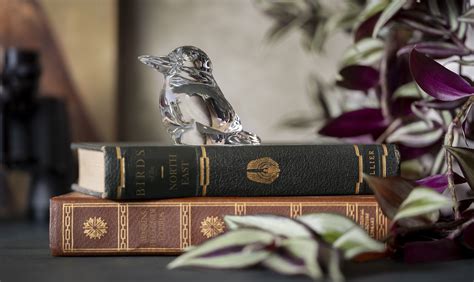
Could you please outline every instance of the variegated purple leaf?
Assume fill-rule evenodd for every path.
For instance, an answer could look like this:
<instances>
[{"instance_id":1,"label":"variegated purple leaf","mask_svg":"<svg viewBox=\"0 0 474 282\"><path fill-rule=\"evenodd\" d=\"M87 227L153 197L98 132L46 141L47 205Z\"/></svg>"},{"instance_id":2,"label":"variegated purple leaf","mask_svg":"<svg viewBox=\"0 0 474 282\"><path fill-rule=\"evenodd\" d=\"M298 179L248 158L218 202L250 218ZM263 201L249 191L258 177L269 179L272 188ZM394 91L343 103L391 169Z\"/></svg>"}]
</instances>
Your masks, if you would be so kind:
<instances>
[{"instance_id":1,"label":"variegated purple leaf","mask_svg":"<svg viewBox=\"0 0 474 282\"><path fill-rule=\"evenodd\" d=\"M415 106L421 107L425 107L440 110L451 110L456 109L465 103L468 98L469 97L464 97L466 98L463 98L451 101L431 100L422 100L415 102Z\"/></svg>"},{"instance_id":2,"label":"variegated purple leaf","mask_svg":"<svg viewBox=\"0 0 474 282\"><path fill-rule=\"evenodd\" d=\"M375 69L373 67L361 65L349 65L340 70L341 79L337 81L337 85L348 89L355 90L366 91L378 85L379 81L379 72Z\"/></svg>"},{"instance_id":3,"label":"variegated purple leaf","mask_svg":"<svg viewBox=\"0 0 474 282\"><path fill-rule=\"evenodd\" d=\"M448 178L446 174L438 174L436 175L428 176L428 177L421 179L417 180L416 183L418 186L422 186L431 188L440 193L444 193L443 192L448 186ZM465 182L465 179L459 175L455 173L454 176L454 180L455 184L460 184Z\"/></svg>"},{"instance_id":4,"label":"variegated purple leaf","mask_svg":"<svg viewBox=\"0 0 474 282\"><path fill-rule=\"evenodd\" d=\"M470 96L474 93L474 88L457 74L447 69L432 59L414 49L410 52L410 68L413 78L420 87L429 95L439 100L446 101L454 101L465 97Z\"/></svg>"},{"instance_id":5,"label":"variegated purple leaf","mask_svg":"<svg viewBox=\"0 0 474 282\"><path fill-rule=\"evenodd\" d=\"M435 36L443 36L449 33L449 31L444 28L440 26L434 27L433 24L429 24L419 21L407 18L402 18L398 20L412 29L421 31L422 33Z\"/></svg>"},{"instance_id":6,"label":"variegated purple leaf","mask_svg":"<svg viewBox=\"0 0 474 282\"><path fill-rule=\"evenodd\" d=\"M275 236L272 234L264 231L252 229L241 229L237 230L233 230L206 242L195 248L191 249L174 260L167 267L171 269L174 268L191 266L200 267L204 267L220 269L241 268L252 266L261 262L271 254L271 250L268 248L274 244Z\"/></svg>"},{"instance_id":7,"label":"variegated purple leaf","mask_svg":"<svg viewBox=\"0 0 474 282\"><path fill-rule=\"evenodd\" d=\"M441 127L437 127L423 120L412 122L404 125L395 130L387 137L386 141L390 143L396 143L405 145L411 147L418 148L422 148L427 147L438 142L441 138L444 132Z\"/></svg>"},{"instance_id":8,"label":"variegated purple leaf","mask_svg":"<svg viewBox=\"0 0 474 282\"><path fill-rule=\"evenodd\" d=\"M455 55L460 56L465 56L471 54L470 50L465 47L456 45L446 42L420 42L418 43L410 44L400 49L397 53L398 57L399 56L410 53L411 50L416 47L417 51L422 53L428 55L433 58L445 58L450 57Z\"/></svg>"},{"instance_id":9,"label":"variegated purple leaf","mask_svg":"<svg viewBox=\"0 0 474 282\"><path fill-rule=\"evenodd\" d=\"M370 108L355 110L356 111L347 112L332 120L319 130L319 134L327 136L344 138L345 137L352 137L370 134L376 138L385 130L389 123L385 119L380 109Z\"/></svg>"}]
</instances>

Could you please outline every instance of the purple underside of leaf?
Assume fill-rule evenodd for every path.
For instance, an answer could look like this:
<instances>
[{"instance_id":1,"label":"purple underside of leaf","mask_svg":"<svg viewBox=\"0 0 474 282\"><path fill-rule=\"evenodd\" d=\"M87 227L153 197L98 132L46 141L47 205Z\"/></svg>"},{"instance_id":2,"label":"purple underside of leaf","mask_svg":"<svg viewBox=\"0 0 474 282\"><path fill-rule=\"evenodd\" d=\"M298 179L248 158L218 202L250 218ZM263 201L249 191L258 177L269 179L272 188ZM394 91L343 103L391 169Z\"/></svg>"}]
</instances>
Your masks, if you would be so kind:
<instances>
[{"instance_id":1,"label":"purple underside of leaf","mask_svg":"<svg viewBox=\"0 0 474 282\"><path fill-rule=\"evenodd\" d=\"M456 55L461 56L469 55L470 51L466 48L460 47L456 45L450 43L444 42L420 42L418 43L410 44L398 50L397 56L399 56L410 53L411 50L416 47L416 50L433 58L445 58Z\"/></svg>"},{"instance_id":2,"label":"purple underside of leaf","mask_svg":"<svg viewBox=\"0 0 474 282\"><path fill-rule=\"evenodd\" d=\"M411 107L413 103L419 101L419 99L417 98L405 97L404 97L396 99L393 103L390 104L390 111L393 116L398 117L404 117L409 115L413 113L412 109Z\"/></svg>"},{"instance_id":3,"label":"purple underside of leaf","mask_svg":"<svg viewBox=\"0 0 474 282\"><path fill-rule=\"evenodd\" d=\"M216 257L230 254L234 253L238 253L242 251L246 246L247 245L233 245L235 246L230 246L223 248L215 250L200 256L201 258L205 258Z\"/></svg>"},{"instance_id":4,"label":"purple underside of leaf","mask_svg":"<svg viewBox=\"0 0 474 282\"><path fill-rule=\"evenodd\" d=\"M378 84L379 80L379 72L375 69L369 66L359 65L352 65L342 68L339 73L342 78L341 80L337 81L337 85L348 89L355 90L366 91L374 87Z\"/></svg>"},{"instance_id":5,"label":"purple underside of leaf","mask_svg":"<svg viewBox=\"0 0 474 282\"><path fill-rule=\"evenodd\" d=\"M406 243L403 249L403 258L406 263L416 263L427 262L442 261L460 259L464 258L465 254L463 248L455 241L448 239L441 239L433 241L426 241L412 242Z\"/></svg>"},{"instance_id":6,"label":"purple underside of leaf","mask_svg":"<svg viewBox=\"0 0 474 282\"><path fill-rule=\"evenodd\" d=\"M440 145L440 143L439 142L432 145L425 147L418 147L416 148L407 146L402 144L398 144L398 146L402 160L411 160L417 158L426 154L433 150L436 147Z\"/></svg>"},{"instance_id":7,"label":"purple underside of leaf","mask_svg":"<svg viewBox=\"0 0 474 282\"><path fill-rule=\"evenodd\" d=\"M414 49L410 52L410 70L414 80L425 92L436 99L444 101L453 101L472 95L474 92L474 88L469 85L464 79L457 74L447 69L432 59Z\"/></svg>"},{"instance_id":8,"label":"purple underside of leaf","mask_svg":"<svg viewBox=\"0 0 474 282\"><path fill-rule=\"evenodd\" d=\"M279 248L275 253L277 255L282 259L295 266L300 267L305 265L305 263L302 259L295 256L283 248ZM317 255L316 253L315 256Z\"/></svg>"},{"instance_id":9,"label":"purple underside of leaf","mask_svg":"<svg viewBox=\"0 0 474 282\"><path fill-rule=\"evenodd\" d=\"M474 223L472 223L464 227L464 228L460 237L459 238L459 239L461 243L464 247L472 252L474 252Z\"/></svg>"},{"instance_id":10,"label":"purple underside of leaf","mask_svg":"<svg viewBox=\"0 0 474 282\"><path fill-rule=\"evenodd\" d=\"M372 16L367 19L358 26L354 34L354 39L356 43L362 39L371 37L375 26L380 16L381 12L379 12Z\"/></svg>"},{"instance_id":11,"label":"purple underside of leaf","mask_svg":"<svg viewBox=\"0 0 474 282\"><path fill-rule=\"evenodd\" d=\"M437 192L442 193L448 186L448 179L446 174L439 174L435 175L429 176L428 177L415 181L417 185L431 188L437 191ZM454 180L455 184L460 184L465 182L465 179L461 177L461 176L455 173L454 176Z\"/></svg>"},{"instance_id":12,"label":"purple underside of leaf","mask_svg":"<svg viewBox=\"0 0 474 282\"><path fill-rule=\"evenodd\" d=\"M319 130L319 134L327 136L344 138L345 137L352 137L370 134L375 137L379 136L384 131L388 125L387 121L384 118L380 109L368 108L361 109L344 113L335 119L328 122L323 128Z\"/></svg>"},{"instance_id":13,"label":"purple underside of leaf","mask_svg":"<svg viewBox=\"0 0 474 282\"><path fill-rule=\"evenodd\" d=\"M364 134L366 135L362 135L353 137L347 137L342 139L347 143L358 144L371 144L375 143L374 137L373 136L369 134Z\"/></svg>"}]
</instances>

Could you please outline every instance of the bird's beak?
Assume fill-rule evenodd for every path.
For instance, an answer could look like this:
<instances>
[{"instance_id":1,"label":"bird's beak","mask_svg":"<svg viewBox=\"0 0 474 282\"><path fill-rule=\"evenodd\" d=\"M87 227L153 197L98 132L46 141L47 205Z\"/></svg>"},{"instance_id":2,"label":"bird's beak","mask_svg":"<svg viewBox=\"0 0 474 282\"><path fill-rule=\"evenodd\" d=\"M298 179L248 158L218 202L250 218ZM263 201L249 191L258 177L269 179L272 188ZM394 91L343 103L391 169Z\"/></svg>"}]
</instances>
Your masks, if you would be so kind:
<instances>
[{"instance_id":1,"label":"bird's beak","mask_svg":"<svg viewBox=\"0 0 474 282\"><path fill-rule=\"evenodd\" d=\"M171 67L171 63L169 57L165 56L142 55L137 58L144 64L158 70L158 71L162 73L166 73Z\"/></svg>"}]
</instances>

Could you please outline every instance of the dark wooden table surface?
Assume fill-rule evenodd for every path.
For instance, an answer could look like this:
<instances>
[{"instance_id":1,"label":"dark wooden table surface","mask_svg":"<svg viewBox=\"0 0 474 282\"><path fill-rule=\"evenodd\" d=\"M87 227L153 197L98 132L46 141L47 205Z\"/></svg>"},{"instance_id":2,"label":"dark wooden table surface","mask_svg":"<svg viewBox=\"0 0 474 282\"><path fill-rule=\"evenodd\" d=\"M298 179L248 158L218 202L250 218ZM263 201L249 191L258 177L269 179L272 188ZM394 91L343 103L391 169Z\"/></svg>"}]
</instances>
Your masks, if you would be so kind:
<instances>
[{"instance_id":1,"label":"dark wooden table surface","mask_svg":"<svg viewBox=\"0 0 474 282\"><path fill-rule=\"evenodd\" d=\"M208 282L217 281L231 282L236 281L311 281L304 277L286 277L261 269L255 269L236 271L199 270L195 269L175 270L167 270L166 266L174 257L165 256L133 257L51 257L48 246L48 227L44 225L38 225L14 222L0 222L0 282L27 281L79 281L83 282L102 281L204 281ZM399 282L416 281L459 281L474 282L474 260L468 260L412 265L406 265L388 260L360 264L352 263L345 266L344 272L348 281L395 281Z\"/></svg>"}]
</instances>

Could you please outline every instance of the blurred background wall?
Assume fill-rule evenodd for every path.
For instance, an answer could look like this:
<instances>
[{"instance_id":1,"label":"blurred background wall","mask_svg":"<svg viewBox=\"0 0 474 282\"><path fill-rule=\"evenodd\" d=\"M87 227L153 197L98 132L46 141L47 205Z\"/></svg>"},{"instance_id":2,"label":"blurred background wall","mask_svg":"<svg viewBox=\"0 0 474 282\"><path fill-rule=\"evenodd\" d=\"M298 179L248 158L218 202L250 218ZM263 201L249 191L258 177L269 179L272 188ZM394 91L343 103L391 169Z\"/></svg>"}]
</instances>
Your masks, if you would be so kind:
<instances>
[{"instance_id":1,"label":"blurred background wall","mask_svg":"<svg viewBox=\"0 0 474 282\"><path fill-rule=\"evenodd\" d=\"M256 132L266 142L301 142L315 140L315 133L311 129L299 130L282 127L281 123L287 118L303 113L316 116L318 109L308 93L308 74L315 72L327 79L335 76L337 66L335 62L349 43L347 38L336 36L327 43L330 47L323 56L316 57L304 52L300 45L299 33L290 33L288 37L272 46L263 39L272 22L255 7L253 0L100 0L41 0L57 38L62 47L73 77L83 98L86 110L97 130L100 138L105 141L151 141L170 142L160 121L157 94L162 84L162 77L137 61L137 56L144 54L166 54L176 47L182 45L195 45L205 50L213 61L214 74L221 88L240 116L246 129Z\"/></svg>"},{"instance_id":2,"label":"blurred background wall","mask_svg":"<svg viewBox=\"0 0 474 282\"><path fill-rule=\"evenodd\" d=\"M105 141L114 141L117 137L117 77L118 71L117 67L118 37L118 0L40 0L56 38L62 48L67 65L84 104L86 113L92 121L100 140Z\"/></svg>"}]
</instances>

